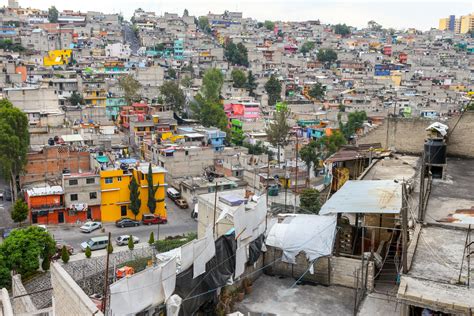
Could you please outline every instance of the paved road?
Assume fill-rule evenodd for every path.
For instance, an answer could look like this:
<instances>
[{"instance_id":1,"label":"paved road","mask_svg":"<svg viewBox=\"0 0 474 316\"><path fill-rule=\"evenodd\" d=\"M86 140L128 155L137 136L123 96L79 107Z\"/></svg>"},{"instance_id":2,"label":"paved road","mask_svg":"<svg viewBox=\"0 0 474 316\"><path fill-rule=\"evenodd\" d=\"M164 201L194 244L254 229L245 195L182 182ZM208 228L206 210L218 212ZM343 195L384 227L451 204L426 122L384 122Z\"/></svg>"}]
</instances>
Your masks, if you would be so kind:
<instances>
[{"instance_id":1,"label":"paved road","mask_svg":"<svg viewBox=\"0 0 474 316\"><path fill-rule=\"evenodd\" d=\"M80 232L78 225L73 225L51 226L47 228L54 236L56 240L63 241L74 247L76 253L81 251L79 246L82 242L87 241L90 237L99 236L103 236L110 232L113 239L121 235L133 235L140 238L140 242L146 243L149 238L150 232L153 231L156 239L157 237L158 225L141 225L137 227L121 228L116 227L113 223L107 223L104 225L105 229L105 233L97 230L89 234ZM167 236L179 235L197 231L197 222L190 217L191 209L180 209L170 200L166 197L166 202L168 210L168 223L163 225L159 225L160 235L160 240Z\"/></svg>"},{"instance_id":2,"label":"paved road","mask_svg":"<svg viewBox=\"0 0 474 316\"><path fill-rule=\"evenodd\" d=\"M0 201L0 227L6 228L13 227L14 225L13 220L12 222L10 210L12 203L11 201L1 200ZM4 191L7 187L8 188L6 183L4 179L0 177L0 190Z\"/></svg>"},{"instance_id":3,"label":"paved road","mask_svg":"<svg viewBox=\"0 0 474 316\"><path fill-rule=\"evenodd\" d=\"M132 28L132 25L129 23L123 23L123 28L124 42L129 44L133 54L136 54L137 52L140 47L140 42Z\"/></svg>"}]
</instances>

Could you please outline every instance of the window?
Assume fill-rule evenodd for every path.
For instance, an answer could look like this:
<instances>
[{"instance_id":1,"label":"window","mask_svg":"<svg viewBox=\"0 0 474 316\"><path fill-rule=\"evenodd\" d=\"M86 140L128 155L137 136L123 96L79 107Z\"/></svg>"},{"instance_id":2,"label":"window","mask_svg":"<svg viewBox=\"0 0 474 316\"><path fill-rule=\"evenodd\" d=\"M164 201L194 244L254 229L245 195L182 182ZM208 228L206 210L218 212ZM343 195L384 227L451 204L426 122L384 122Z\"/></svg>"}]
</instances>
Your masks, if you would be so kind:
<instances>
[{"instance_id":1,"label":"window","mask_svg":"<svg viewBox=\"0 0 474 316\"><path fill-rule=\"evenodd\" d=\"M76 179L71 179L73 180L69 180L69 185L77 185L78 184L78 180Z\"/></svg>"},{"instance_id":2,"label":"window","mask_svg":"<svg viewBox=\"0 0 474 316\"><path fill-rule=\"evenodd\" d=\"M106 179L105 177L105 182L106 184L110 184L113 183L113 178L111 177L107 177Z\"/></svg>"},{"instance_id":3,"label":"window","mask_svg":"<svg viewBox=\"0 0 474 316\"><path fill-rule=\"evenodd\" d=\"M123 205L122 207L121 205L121 216L127 216L127 206Z\"/></svg>"},{"instance_id":4,"label":"window","mask_svg":"<svg viewBox=\"0 0 474 316\"><path fill-rule=\"evenodd\" d=\"M97 192L90 192L89 194L89 198L92 199L97 199Z\"/></svg>"},{"instance_id":5,"label":"window","mask_svg":"<svg viewBox=\"0 0 474 316\"><path fill-rule=\"evenodd\" d=\"M118 176L117 179L118 182L121 182L122 181L122 177L120 176Z\"/></svg>"},{"instance_id":6,"label":"window","mask_svg":"<svg viewBox=\"0 0 474 316\"><path fill-rule=\"evenodd\" d=\"M77 201L78 199L78 195L76 194L71 194L70 196L70 200L73 201Z\"/></svg>"},{"instance_id":7,"label":"window","mask_svg":"<svg viewBox=\"0 0 474 316\"><path fill-rule=\"evenodd\" d=\"M94 184L95 182L95 178L87 178L86 181L87 184Z\"/></svg>"}]
</instances>

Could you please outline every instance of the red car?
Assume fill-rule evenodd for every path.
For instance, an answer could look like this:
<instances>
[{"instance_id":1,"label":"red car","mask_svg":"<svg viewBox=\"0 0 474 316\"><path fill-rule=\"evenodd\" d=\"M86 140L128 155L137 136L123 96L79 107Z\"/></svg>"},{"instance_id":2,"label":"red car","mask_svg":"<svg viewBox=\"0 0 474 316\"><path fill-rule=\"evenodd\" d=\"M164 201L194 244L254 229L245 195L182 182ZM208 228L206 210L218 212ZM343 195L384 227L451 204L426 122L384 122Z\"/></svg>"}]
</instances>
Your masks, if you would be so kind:
<instances>
[{"instance_id":1,"label":"red car","mask_svg":"<svg viewBox=\"0 0 474 316\"><path fill-rule=\"evenodd\" d=\"M162 218L158 215L155 215L150 213L151 214L143 214L142 217L142 223L143 225L160 224L166 224L168 219Z\"/></svg>"}]
</instances>

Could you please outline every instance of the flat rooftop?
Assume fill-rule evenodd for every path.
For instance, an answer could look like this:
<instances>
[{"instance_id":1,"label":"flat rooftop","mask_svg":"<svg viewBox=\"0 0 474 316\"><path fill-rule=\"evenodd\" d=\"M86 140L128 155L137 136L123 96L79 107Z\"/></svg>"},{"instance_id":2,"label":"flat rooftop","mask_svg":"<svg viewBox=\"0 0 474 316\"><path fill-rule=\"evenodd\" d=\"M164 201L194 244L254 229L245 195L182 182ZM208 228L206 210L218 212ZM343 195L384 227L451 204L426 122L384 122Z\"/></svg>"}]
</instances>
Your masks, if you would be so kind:
<instances>
[{"instance_id":1,"label":"flat rooftop","mask_svg":"<svg viewBox=\"0 0 474 316\"><path fill-rule=\"evenodd\" d=\"M252 293L245 296L243 301L235 305L235 310L245 314L248 313L254 313L257 315L352 315L353 309L354 291L348 288L337 286L330 286L296 285L293 287L295 280L291 278L282 278L273 276L261 275L254 283Z\"/></svg>"},{"instance_id":2,"label":"flat rooftop","mask_svg":"<svg viewBox=\"0 0 474 316\"><path fill-rule=\"evenodd\" d=\"M415 176L416 170L417 165L419 162L420 157L414 156L409 156L393 155L393 157L382 159L377 162L366 174L363 179L366 180L407 180L412 178Z\"/></svg>"}]
</instances>

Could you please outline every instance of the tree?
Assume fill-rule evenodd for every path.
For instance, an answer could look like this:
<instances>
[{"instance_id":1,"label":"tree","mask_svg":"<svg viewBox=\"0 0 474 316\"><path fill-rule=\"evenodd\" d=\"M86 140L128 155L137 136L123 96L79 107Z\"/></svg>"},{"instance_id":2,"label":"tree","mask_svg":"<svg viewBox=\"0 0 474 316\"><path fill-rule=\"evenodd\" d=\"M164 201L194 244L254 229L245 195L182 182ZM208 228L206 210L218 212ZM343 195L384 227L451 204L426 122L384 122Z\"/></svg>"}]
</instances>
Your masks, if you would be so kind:
<instances>
[{"instance_id":1,"label":"tree","mask_svg":"<svg viewBox=\"0 0 474 316\"><path fill-rule=\"evenodd\" d=\"M61 254L61 258L63 262L67 264L69 262L70 258L70 256L66 246L65 245L62 247Z\"/></svg>"},{"instance_id":2,"label":"tree","mask_svg":"<svg viewBox=\"0 0 474 316\"><path fill-rule=\"evenodd\" d=\"M10 39L2 39L4 40L0 40L0 49L2 49L8 51L18 52L22 52L26 50L21 44L15 43Z\"/></svg>"},{"instance_id":3,"label":"tree","mask_svg":"<svg viewBox=\"0 0 474 316\"><path fill-rule=\"evenodd\" d=\"M13 209L11 213L11 217L14 222L16 223L20 223L21 227L21 223L27 219L29 211L28 206L22 199L19 199L15 201Z\"/></svg>"},{"instance_id":4,"label":"tree","mask_svg":"<svg viewBox=\"0 0 474 316\"><path fill-rule=\"evenodd\" d=\"M340 129L347 140L351 139L353 137L357 130L363 127L363 123L367 120L367 115L365 111L356 111L348 114L348 118L346 123L344 125L341 120L340 122L339 120Z\"/></svg>"},{"instance_id":5,"label":"tree","mask_svg":"<svg viewBox=\"0 0 474 316\"><path fill-rule=\"evenodd\" d=\"M308 41L304 43L300 49L300 52L304 54L305 55L309 52L313 50L315 47L315 43L311 41Z\"/></svg>"},{"instance_id":6,"label":"tree","mask_svg":"<svg viewBox=\"0 0 474 316\"><path fill-rule=\"evenodd\" d=\"M321 204L319 198L319 191L315 189L310 188L306 188L301 191L300 196L300 207L305 211L307 211L313 214L319 214L320 208L321 208Z\"/></svg>"},{"instance_id":7,"label":"tree","mask_svg":"<svg viewBox=\"0 0 474 316\"><path fill-rule=\"evenodd\" d=\"M224 77L221 71L215 68L211 68L206 71L203 77L201 91L204 98L211 101L215 102L219 102L221 90L224 82Z\"/></svg>"},{"instance_id":8,"label":"tree","mask_svg":"<svg viewBox=\"0 0 474 316\"><path fill-rule=\"evenodd\" d=\"M152 232L154 231L150 232L150 236L148 242L148 243L150 246L154 244L155 243L154 236L154 232Z\"/></svg>"},{"instance_id":9,"label":"tree","mask_svg":"<svg viewBox=\"0 0 474 316\"><path fill-rule=\"evenodd\" d=\"M324 159L328 158L328 157L336 152L342 145L346 144L346 140L341 132L335 131L337 132L333 132L330 136L324 136L320 138L316 141L316 145L318 149L318 150L321 154L321 158Z\"/></svg>"},{"instance_id":10,"label":"tree","mask_svg":"<svg viewBox=\"0 0 474 316\"><path fill-rule=\"evenodd\" d=\"M287 145L288 141L288 134L291 128L292 127L288 124L288 120L290 115L290 110L285 105L278 110L273 113L273 118L266 129L267 139L273 146L277 147L278 155L277 160L280 165L280 151L281 147Z\"/></svg>"},{"instance_id":11,"label":"tree","mask_svg":"<svg viewBox=\"0 0 474 316\"><path fill-rule=\"evenodd\" d=\"M181 113L186 102L186 98L183 92L177 83L173 81L166 81L160 88L160 93L162 94L164 103L165 104L171 107L173 111L177 113Z\"/></svg>"},{"instance_id":12,"label":"tree","mask_svg":"<svg viewBox=\"0 0 474 316\"><path fill-rule=\"evenodd\" d=\"M248 57L248 51L246 47L241 43L235 44L231 41L229 41L224 47L224 55L227 60L231 63L237 65L248 67L249 66Z\"/></svg>"},{"instance_id":13,"label":"tree","mask_svg":"<svg viewBox=\"0 0 474 316\"><path fill-rule=\"evenodd\" d=\"M234 129L231 131L232 137L231 142L236 145L238 146L242 146L246 136L245 135L241 129Z\"/></svg>"},{"instance_id":14,"label":"tree","mask_svg":"<svg viewBox=\"0 0 474 316\"><path fill-rule=\"evenodd\" d=\"M338 25L334 25L333 30L334 28L334 33L340 35L345 36L351 33L350 28L345 24L336 24Z\"/></svg>"},{"instance_id":15,"label":"tree","mask_svg":"<svg viewBox=\"0 0 474 316\"><path fill-rule=\"evenodd\" d=\"M373 31L380 31L382 30L382 26L376 22L372 20L368 22L368 28Z\"/></svg>"},{"instance_id":16,"label":"tree","mask_svg":"<svg viewBox=\"0 0 474 316\"><path fill-rule=\"evenodd\" d=\"M2 99L0 102L0 173L6 181L10 183L13 199L16 200L17 192L17 177L23 170L27 162L27 154L30 141L28 129L28 118L20 109L13 107L12 103L6 99Z\"/></svg>"},{"instance_id":17,"label":"tree","mask_svg":"<svg viewBox=\"0 0 474 316\"><path fill-rule=\"evenodd\" d=\"M260 155L267 152L267 149L264 147L262 142L261 141L257 141L257 142L255 145L245 142L243 144L244 147L248 148L248 154L253 155Z\"/></svg>"},{"instance_id":18,"label":"tree","mask_svg":"<svg viewBox=\"0 0 474 316\"><path fill-rule=\"evenodd\" d=\"M181 85L186 88L190 88L191 87L193 83L193 79L189 76L185 76L181 81Z\"/></svg>"},{"instance_id":19,"label":"tree","mask_svg":"<svg viewBox=\"0 0 474 316\"><path fill-rule=\"evenodd\" d=\"M189 16L189 12L188 9L185 8L183 13L183 17L188 17Z\"/></svg>"},{"instance_id":20,"label":"tree","mask_svg":"<svg viewBox=\"0 0 474 316\"><path fill-rule=\"evenodd\" d=\"M80 94L75 91L73 91L73 92L69 98L68 97L68 101L72 104L71 105L75 106L77 105L84 104L84 102L83 98Z\"/></svg>"},{"instance_id":21,"label":"tree","mask_svg":"<svg viewBox=\"0 0 474 316\"><path fill-rule=\"evenodd\" d=\"M242 70L238 69L233 69L231 73L232 78L233 82L233 86L236 88L241 88L245 87L247 80L247 78L245 74Z\"/></svg>"},{"instance_id":22,"label":"tree","mask_svg":"<svg viewBox=\"0 0 474 316\"><path fill-rule=\"evenodd\" d=\"M337 59L337 53L332 49L320 49L317 54L317 57L318 61L325 63L330 64L336 61Z\"/></svg>"},{"instance_id":23,"label":"tree","mask_svg":"<svg viewBox=\"0 0 474 316\"><path fill-rule=\"evenodd\" d=\"M212 31L210 27L208 18L204 16L200 16L198 20L198 26L200 30L206 33L211 33L211 31Z\"/></svg>"},{"instance_id":24,"label":"tree","mask_svg":"<svg viewBox=\"0 0 474 316\"><path fill-rule=\"evenodd\" d=\"M308 94L309 94L309 96L315 99L321 99L324 97L326 89L326 87L322 85L322 84L318 82L312 86Z\"/></svg>"},{"instance_id":25,"label":"tree","mask_svg":"<svg viewBox=\"0 0 474 316\"><path fill-rule=\"evenodd\" d=\"M53 6L48 9L48 19L50 23L57 23L58 21L58 19L59 13L55 6Z\"/></svg>"},{"instance_id":26,"label":"tree","mask_svg":"<svg viewBox=\"0 0 474 316\"><path fill-rule=\"evenodd\" d=\"M305 163L307 167L307 183L309 183L310 174L310 170L313 165L315 172L318 165L319 165L320 155L316 141L312 140L308 143L308 144L301 148L299 152L301 158Z\"/></svg>"},{"instance_id":27,"label":"tree","mask_svg":"<svg viewBox=\"0 0 474 316\"><path fill-rule=\"evenodd\" d=\"M0 287L5 288L9 288L11 284L11 272L9 268L8 261L2 253L0 251Z\"/></svg>"},{"instance_id":28,"label":"tree","mask_svg":"<svg viewBox=\"0 0 474 316\"><path fill-rule=\"evenodd\" d=\"M274 22L268 20L264 21L264 24L263 24L267 30L272 31L274 30L275 24Z\"/></svg>"},{"instance_id":29,"label":"tree","mask_svg":"<svg viewBox=\"0 0 474 316\"><path fill-rule=\"evenodd\" d=\"M168 68L168 74L169 78L174 79L178 78L177 77L177 74L175 69L171 68Z\"/></svg>"},{"instance_id":30,"label":"tree","mask_svg":"<svg viewBox=\"0 0 474 316\"><path fill-rule=\"evenodd\" d=\"M281 100L281 94L282 88L281 84L277 78L273 75L271 75L271 76L265 85L265 89L268 95L269 99L268 103L270 106L274 106L277 102Z\"/></svg>"},{"instance_id":31,"label":"tree","mask_svg":"<svg viewBox=\"0 0 474 316\"><path fill-rule=\"evenodd\" d=\"M42 264L41 267L43 271L48 271L50 269L50 265L51 259L49 258L43 258Z\"/></svg>"},{"instance_id":32,"label":"tree","mask_svg":"<svg viewBox=\"0 0 474 316\"><path fill-rule=\"evenodd\" d=\"M85 252L85 254L86 258L90 258L92 253L91 254L91 250L89 246L87 246Z\"/></svg>"},{"instance_id":33,"label":"tree","mask_svg":"<svg viewBox=\"0 0 474 316\"><path fill-rule=\"evenodd\" d=\"M112 254L114 249L112 244L113 243L109 242L107 248L107 252L110 254Z\"/></svg>"},{"instance_id":34,"label":"tree","mask_svg":"<svg viewBox=\"0 0 474 316\"><path fill-rule=\"evenodd\" d=\"M249 95L253 97L254 95L254 91L257 87L257 84L255 80L255 76L253 75L252 71L249 71L248 74L247 78L247 82L246 87L249 92Z\"/></svg>"},{"instance_id":35,"label":"tree","mask_svg":"<svg viewBox=\"0 0 474 316\"><path fill-rule=\"evenodd\" d=\"M119 86L123 89L124 93L124 96L126 100L128 105L131 105L132 102L137 101L140 99L139 90L141 88L141 84L131 75L126 74L128 75L122 76L119 80Z\"/></svg>"},{"instance_id":36,"label":"tree","mask_svg":"<svg viewBox=\"0 0 474 316\"><path fill-rule=\"evenodd\" d=\"M153 182L153 177L152 166L150 162L147 175L148 191L148 198L147 205L150 212L150 213L154 214L156 209L156 206L157 202L161 202L164 200L157 201L155 196L157 191L159 187L159 183L155 184Z\"/></svg>"},{"instance_id":37,"label":"tree","mask_svg":"<svg viewBox=\"0 0 474 316\"><path fill-rule=\"evenodd\" d=\"M138 184L134 176L132 176L132 178L129 184L130 198L130 209L133 214L134 214L136 220L136 216L139 214L141 205L140 194Z\"/></svg>"},{"instance_id":38,"label":"tree","mask_svg":"<svg viewBox=\"0 0 474 316\"><path fill-rule=\"evenodd\" d=\"M128 242L128 246L129 250L133 250L134 248L134 242L132 234L131 236L130 234Z\"/></svg>"}]
</instances>

